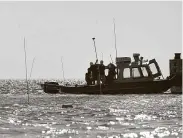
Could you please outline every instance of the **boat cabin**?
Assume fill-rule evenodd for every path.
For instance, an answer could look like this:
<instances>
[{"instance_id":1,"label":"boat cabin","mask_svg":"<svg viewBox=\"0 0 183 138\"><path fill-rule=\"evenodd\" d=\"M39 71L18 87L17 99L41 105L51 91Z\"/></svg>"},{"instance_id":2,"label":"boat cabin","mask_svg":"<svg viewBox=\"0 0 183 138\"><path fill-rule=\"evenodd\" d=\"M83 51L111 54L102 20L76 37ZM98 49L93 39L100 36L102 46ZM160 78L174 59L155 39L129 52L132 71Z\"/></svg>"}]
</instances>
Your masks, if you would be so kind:
<instances>
[{"instance_id":1,"label":"boat cabin","mask_svg":"<svg viewBox=\"0 0 183 138\"><path fill-rule=\"evenodd\" d=\"M133 53L134 61L132 62L130 57L117 57L116 59L117 71L117 75L116 77L118 82L130 81L141 80L143 81L152 80L156 78L162 76L161 71L158 64L155 59L150 60L149 62L142 59L144 58L139 56L141 55L138 53Z\"/></svg>"}]
</instances>

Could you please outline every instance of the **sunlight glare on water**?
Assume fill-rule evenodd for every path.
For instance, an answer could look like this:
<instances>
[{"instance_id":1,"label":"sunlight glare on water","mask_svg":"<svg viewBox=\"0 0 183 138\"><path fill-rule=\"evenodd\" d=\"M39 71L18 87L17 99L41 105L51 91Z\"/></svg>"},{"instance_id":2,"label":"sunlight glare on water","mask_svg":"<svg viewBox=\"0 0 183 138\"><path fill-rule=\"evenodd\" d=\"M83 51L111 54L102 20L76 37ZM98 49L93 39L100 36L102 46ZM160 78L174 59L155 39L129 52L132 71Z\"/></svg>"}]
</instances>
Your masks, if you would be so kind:
<instances>
[{"instance_id":1,"label":"sunlight glare on water","mask_svg":"<svg viewBox=\"0 0 183 138\"><path fill-rule=\"evenodd\" d=\"M182 138L182 102L181 95L173 95L169 94L157 95L149 94L151 95L113 95L115 96L107 95L103 96L97 95L52 95L41 92L32 92L30 95L30 105L27 104L27 96L25 90L20 92L16 90L14 93L2 93L0 99L0 137L16 138L23 137L42 137L49 138L56 137L75 138L79 137L84 138L136 138L140 137L145 138L170 137L172 138L177 137ZM63 104L73 105L73 108L62 108Z\"/></svg>"}]
</instances>

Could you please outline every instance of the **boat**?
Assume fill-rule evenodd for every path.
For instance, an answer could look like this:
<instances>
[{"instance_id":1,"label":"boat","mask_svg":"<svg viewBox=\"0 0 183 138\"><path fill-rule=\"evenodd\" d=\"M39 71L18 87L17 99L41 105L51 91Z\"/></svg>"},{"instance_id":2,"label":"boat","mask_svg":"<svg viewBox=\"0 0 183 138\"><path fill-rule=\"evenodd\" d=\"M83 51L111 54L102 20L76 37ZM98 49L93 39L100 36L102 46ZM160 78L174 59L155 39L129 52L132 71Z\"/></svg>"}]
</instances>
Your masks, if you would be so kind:
<instances>
[{"instance_id":1,"label":"boat","mask_svg":"<svg viewBox=\"0 0 183 138\"><path fill-rule=\"evenodd\" d=\"M58 93L60 89L58 82L44 82L44 84L41 83L40 85L42 89L43 89L45 93L49 93L54 94Z\"/></svg>"},{"instance_id":2,"label":"boat","mask_svg":"<svg viewBox=\"0 0 183 138\"><path fill-rule=\"evenodd\" d=\"M165 79L162 74L159 66L156 60L155 59L147 60L143 60L143 56L141 58L139 53L134 53L133 56L134 57L134 61L132 62L130 57L116 57L116 66L113 64L115 68L116 75L109 80L104 83L100 82L98 84L92 85L91 84L79 85L69 86L54 84L56 86L50 85L53 87L50 87L49 83L41 85L46 93L55 93L76 94L91 94L89 95L98 94L104 94L102 95L108 94L112 95L121 94L161 94L165 92L173 86L181 86L182 84L182 78L178 75L175 74L171 76L169 76ZM109 70L108 66L113 63L110 63L106 68L106 70ZM95 65L100 66L100 63ZM108 79L109 74L105 76L107 77ZM51 91L53 90L54 92Z\"/></svg>"}]
</instances>

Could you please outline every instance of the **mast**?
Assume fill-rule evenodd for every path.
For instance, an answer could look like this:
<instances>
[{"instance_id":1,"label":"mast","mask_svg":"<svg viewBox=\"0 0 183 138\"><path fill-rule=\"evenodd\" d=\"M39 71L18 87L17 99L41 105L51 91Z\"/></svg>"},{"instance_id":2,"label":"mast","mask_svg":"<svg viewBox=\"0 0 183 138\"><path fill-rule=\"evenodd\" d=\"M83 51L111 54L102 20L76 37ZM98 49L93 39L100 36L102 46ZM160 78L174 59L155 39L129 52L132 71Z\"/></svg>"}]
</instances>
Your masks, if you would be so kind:
<instances>
[{"instance_id":1,"label":"mast","mask_svg":"<svg viewBox=\"0 0 183 138\"><path fill-rule=\"evenodd\" d=\"M115 25L115 19L113 18L114 29L114 33L115 43L116 57L116 61L117 59L117 49L116 42L116 38ZM117 77L118 75L118 66L117 68ZM117 64L116 65L117 67Z\"/></svg>"},{"instance_id":2,"label":"mast","mask_svg":"<svg viewBox=\"0 0 183 138\"><path fill-rule=\"evenodd\" d=\"M113 18L114 29L114 33L115 43L116 57L117 59L117 49L116 42L116 38L115 25L115 19Z\"/></svg>"},{"instance_id":3,"label":"mast","mask_svg":"<svg viewBox=\"0 0 183 138\"><path fill-rule=\"evenodd\" d=\"M113 64L113 62L112 57L110 53L110 57Z\"/></svg>"},{"instance_id":4,"label":"mast","mask_svg":"<svg viewBox=\"0 0 183 138\"><path fill-rule=\"evenodd\" d=\"M29 89L27 75L27 58L25 44L25 36L24 38L24 46L25 60L25 67L26 77L27 89L28 101L28 105L29 103Z\"/></svg>"}]
</instances>

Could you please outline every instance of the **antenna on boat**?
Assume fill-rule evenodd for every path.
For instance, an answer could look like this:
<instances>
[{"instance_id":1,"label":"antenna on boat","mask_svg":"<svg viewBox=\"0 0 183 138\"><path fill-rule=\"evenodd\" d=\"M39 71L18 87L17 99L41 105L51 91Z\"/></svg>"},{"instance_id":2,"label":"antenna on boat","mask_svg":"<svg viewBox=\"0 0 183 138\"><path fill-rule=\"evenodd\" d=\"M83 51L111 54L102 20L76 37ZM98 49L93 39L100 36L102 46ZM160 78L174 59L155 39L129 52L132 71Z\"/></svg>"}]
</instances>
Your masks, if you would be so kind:
<instances>
[{"instance_id":1,"label":"antenna on boat","mask_svg":"<svg viewBox=\"0 0 183 138\"><path fill-rule=\"evenodd\" d=\"M114 30L115 43L116 56L117 59L117 49L116 42L116 38L115 25L115 19L113 18Z\"/></svg>"},{"instance_id":2,"label":"antenna on boat","mask_svg":"<svg viewBox=\"0 0 183 138\"><path fill-rule=\"evenodd\" d=\"M110 53L110 57L113 64L113 62L112 57Z\"/></svg>"},{"instance_id":3,"label":"antenna on boat","mask_svg":"<svg viewBox=\"0 0 183 138\"><path fill-rule=\"evenodd\" d=\"M96 60L98 60L96 48L95 42L95 38L92 38L94 42L94 46L96 55Z\"/></svg>"},{"instance_id":4,"label":"antenna on boat","mask_svg":"<svg viewBox=\"0 0 183 138\"><path fill-rule=\"evenodd\" d=\"M98 61L97 53L96 48L95 42L95 38L92 38L94 42L94 46L96 55L96 60ZM101 88L101 84L100 80L99 80L100 86L100 94L102 94ZM100 79L100 70L99 72L99 79ZM98 68L99 70L99 65Z\"/></svg>"},{"instance_id":5,"label":"antenna on boat","mask_svg":"<svg viewBox=\"0 0 183 138\"><path fill-rule=\"evenodd\" d=\"M24 39L24 46L25 60L25 65L26 77L27 89L28 101L28 105L29 103L29 89L27 75L27 59L26 54L25 41L25 36Z\"/></svg>"},{"instance_id":6,"label":"antenna on boat","mask_svg":"<svg viewBox=\"0 0 183 138\"><path fill-rule=\"evenodd\" d=\"M117 50L116 41L116 37L115 24L115 18L113 18L114 30L115 43L116 56L116 60L117 58ZM118 67L117 69L117 75L118 73Z\"/></svg>"},{"instance_id":7,"label":"antenna on boat","mask_svg":"<svg viewBox=\"0 0 183 138\"><path fill-rule=\"evenodd\" d=\"M63 78L65 84L64 70L62 57L61 58L62 68Z\"/></svg>"}]
</instances>

